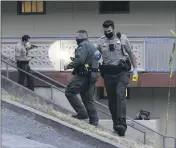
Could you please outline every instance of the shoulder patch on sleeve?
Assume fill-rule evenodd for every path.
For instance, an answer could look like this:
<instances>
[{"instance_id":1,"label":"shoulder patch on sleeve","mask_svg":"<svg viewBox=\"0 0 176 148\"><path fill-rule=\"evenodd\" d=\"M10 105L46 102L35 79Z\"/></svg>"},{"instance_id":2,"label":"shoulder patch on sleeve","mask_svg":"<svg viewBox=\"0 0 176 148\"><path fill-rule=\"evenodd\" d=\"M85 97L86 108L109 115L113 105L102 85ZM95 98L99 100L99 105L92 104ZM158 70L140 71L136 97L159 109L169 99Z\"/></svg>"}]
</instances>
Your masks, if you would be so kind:
<instances>
[{"instance_id":1,"label":"shoulder patch on sleeve","mask_svg":"<svg viewBox=\"0 0 176 148\"><path fill-rule=\"evenodd\" d=\"M122 34L121 39L121 43L124 44L126 44L124 43L128 40L127 39L126 35Z\"/></svg>"}]
</instances>

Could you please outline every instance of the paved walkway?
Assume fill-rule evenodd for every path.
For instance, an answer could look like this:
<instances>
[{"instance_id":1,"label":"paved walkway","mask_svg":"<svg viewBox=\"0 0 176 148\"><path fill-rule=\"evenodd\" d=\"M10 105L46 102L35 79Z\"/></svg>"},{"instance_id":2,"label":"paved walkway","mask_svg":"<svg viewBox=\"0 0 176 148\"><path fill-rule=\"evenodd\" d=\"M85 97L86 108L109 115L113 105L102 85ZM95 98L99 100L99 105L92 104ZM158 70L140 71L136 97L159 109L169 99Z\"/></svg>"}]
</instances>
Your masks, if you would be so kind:
<instances>
[{"instance_id":1,"label":"paved walkway","mask_svg":"<svg viewBox=\"0 0 176 148\"><path fill-rule=\"evenodd\" d=\"M51 145L41 143L33 140L29 140L29 139L23 137L10 134L5 133L3 134L2 135L2 148L57 148Z\"/></svg>"},{"instance_id":2,"label":"paved walkway","mask_svg":"<svg viewBox=\"0 0 176 148\"><path fill-rule=\"evenodd\" d=\"M54 129L29 118L25 117L27 116L20 115L10 110L6 109L2 109L2 117L1 115L2 123L2 138L3 148L95 148L97 147L90 144L85 141L82 141L74 137L72 137L66 133L63 133L59 132L59 129L57 130Z\"/></svg>"}]
</instances>

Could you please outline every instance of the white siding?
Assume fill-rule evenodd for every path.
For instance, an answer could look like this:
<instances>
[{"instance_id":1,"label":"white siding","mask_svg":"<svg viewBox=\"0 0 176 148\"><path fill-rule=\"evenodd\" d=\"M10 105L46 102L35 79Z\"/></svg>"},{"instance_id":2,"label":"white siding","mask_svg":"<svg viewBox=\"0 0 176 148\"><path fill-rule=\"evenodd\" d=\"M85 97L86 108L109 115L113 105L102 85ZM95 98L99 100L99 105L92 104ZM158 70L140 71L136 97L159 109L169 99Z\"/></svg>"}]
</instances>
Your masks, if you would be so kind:
<instances>
[{"instance_id":1,"label":"white siding","mask_svg":"<svg viewBox=\"0 0 176 148\"><path fill-rule=\"evenodd\" d=\"M115 23L116 29L129 35L170 35L169 29L173 29L174 30L176 26L176 2L130 2L130 14L118 14L110 15L112 14L102 15L99 14L98 6L98 2L56 2L58 1L51 2L47 1L46 6L47 10L46 15L24 16L17 15L17 2L7 1L8 2L2 1L2 36L20 36L26 33L32 36L74 36L76 31L80 29L86 29L90 36L102 36L102 30L101 26L104 20L108 19L112 19Z\"/></svg>"}]
</instances>

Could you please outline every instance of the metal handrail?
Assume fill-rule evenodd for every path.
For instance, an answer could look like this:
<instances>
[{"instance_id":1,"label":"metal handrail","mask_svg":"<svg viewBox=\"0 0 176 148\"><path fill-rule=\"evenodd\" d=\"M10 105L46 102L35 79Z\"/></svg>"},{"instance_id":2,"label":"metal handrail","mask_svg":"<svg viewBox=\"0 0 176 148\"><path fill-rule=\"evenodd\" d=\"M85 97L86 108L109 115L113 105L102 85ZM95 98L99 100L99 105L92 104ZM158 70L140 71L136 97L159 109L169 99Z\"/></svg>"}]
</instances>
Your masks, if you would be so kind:
<instances>
[{"instance_id":1,"label":"metal handrail","mask_svg":"<svg viewBox=\"0 0 176 148\"><path fill-rule=\"evenodd\" d=\"M37 77L32 74L21 69L16 66L13 65L7 62L2 59L1 60L2 62L8 65L13 67L14 68L15 68L20 71L23 72L28 75L41 81L47 84L53 88L55 88L60 91L64 93L66 92L62 90L61 90L55 86L47 82L46 82L43 80ZM143 133L144 135L145 138L146 137L146 133L143 131L141 131L141 130L134 127L129 124L126 124L129 126ZM105 112L100 109L98 109L99 111L105 114ZM106 115L110 116L111 118L111 115L106 113ZM146 140L144 137L144 144L146 141ZM53 101L52 98L51 101Z\"/></svg>"},{"instance_id":2,"label":"metal handrail","mask_svg":"<svg viewBox=\"0 0 176 148\"><path fill-rule=\"evenodd\" d=\"M55 86L41 79L36 76L34 76L34 75L23 70L19 68L18 67L11 64L7 62L2 59L1 58L1 62L2 62L14 68L15 68L20 71L32 77L41 81L46 84L47 84L52 87L62 92L65 92L61 90Z\"/></svg>"},{"instance_id":3,"label":"metal handrail","mask_svg":"<svg viewBox=\"0 0 176 148\"><path fill-rule=\"evenodd\" d=\"M127 116L126 118L131 121L149 130L163 137L166 137L166 136L149 128L145 126L140 123L139 123L131 118ZM98 102L95 102L98 104L107 109L109 108L105 105ZM167 136L168 139L169 138L174 138L176 141L176 138L175 137Z\"/></svg>"},{"instance_id":4,"label":"metal handrail","mask_svg":"<svg viewBox=\"0 0 176 148\"><path fill-rule=\"evenodd\" d=\"M34 70L31 70L32 72L37 74L55 83L65 88L67 86L59 82L54 80L55 79L52 79L49 77L41 73ZM16 64L16 61L13 60L1 54L1 57L5 58L9 60L13 63ZM43 81L43 80L42 79L42 81Z\"/></svg>"},{"instance_id":5,"label":"metal handrail","mask_svg":"<svg viewBox=\"0 0 176 148\"><path fill-rule=\"evenodd\" d=\"M165 40L165 39L173 42L174 41L172 36L156 36L158 35L152 36L147 36L131 35L127 37L132 39L129 40L133 40L132 38L137 41L138 39L136 38L140 38L140 40L144 42L144 44L142 43L144 47L145 51L144 49L145 58L144 67L140 67L143 68L139 70L139 74L141 72L165 72L163 73L169 72L169 68L165 65L160 64L160 53L159 56L155 59L154 60L155 62L150 61L150 56L152 59L153 57L153 56L151 57L151 55L149 51L147 51L151 49L148 49L148 45L151 44L149 40L153 41L154 40ZM36 44L46 43L43 45L44 47L50 45L51 43L57 40L61 43L62 41L67 40L75 40L75 37L71 36L32 36L34 43L36 38ZM2 37L2 39L4 39L3 43L8 44L10 41L12 45L13 44L17 41L15 40L21 37L16 36L12 37L13 36L9 36L7 37ZM167 55L163 57L165 57L168 61L168 56L167 56L170 51L166 51ZM96 38L100 38L93 35L92 40L96 40ZM60 70L63 65L60 58ZM155 55L158 55L159 50L156 50ZM176 72L176 68L174 65L173 72ZM156 64L159 65L155 68L152 67ZM50 41L46 40L49 39ZM154 47L152 46L151 46L152 48ZM150 52L153 53L153 52L154 51ZM5 44L4 47L6 46ZM47 45L46 44L47 41ZM60 46L62 46L61 44Z\"/></svg>"},{"instance_id":6,"label":"metal handrail","mask_svg":"<svg viewBox=\"0 0 176 148\"><path fill-rule=\"evenodd\" d=\"M171 136L166 136L149 128L137 122L131 118L127 116L126 118L131 121L151 131L161 136L162 138L163 136L163 147L165 148L165 139L167 138L174 139L175 147L176 148L176 138ZM0 60L5 63L6 63L6 64L11 66L27 74L28 75L29 75L43 82L56 89L64 93L66 92L62 90L61 90L57 87L53 85L52 84L45 81L25 71L7 62L2 59ZM62 86L62 87L66 88L66 85L60 83L48 77L47 76L33 70L33 71L46 78L47 79L51 80L57 84ZM144 145L146 142L146 132L142 131L127 123L127 125L143 133L144 135ZM95 102L95 103L107 109L109 108L105 105L96 101ZM111 117L111 115L99 109L97 109L101 112ZM10 58L5 57L8 59ZM14 60L9 59L12 61ZM3 56L2 54L1 56Z\"/></svg>"}]
</instances>

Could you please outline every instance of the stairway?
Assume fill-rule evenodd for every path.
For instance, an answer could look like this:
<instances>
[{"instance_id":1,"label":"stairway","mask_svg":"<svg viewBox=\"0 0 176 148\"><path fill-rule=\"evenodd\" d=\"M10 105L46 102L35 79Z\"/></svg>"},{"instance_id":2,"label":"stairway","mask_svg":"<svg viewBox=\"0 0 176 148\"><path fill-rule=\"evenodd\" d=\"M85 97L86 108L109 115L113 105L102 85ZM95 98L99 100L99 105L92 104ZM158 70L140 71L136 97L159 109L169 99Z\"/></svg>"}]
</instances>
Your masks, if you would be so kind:
<instances>
[{"instance_id":1,"label":"stairway","mask_svg":"<svg viewBox=\"0 0 176 148\"><path fill-rule=\"evenodd\" d=\"M36 88L34 93L29 94L34 98L34 94L40 97L40 101L42 97L43 98L48 101L51 106L57 110L69 115L73 113L74 113L74 111L63 94L65 86L62 84L53 80L38 72L34 71L34 76L41 80L45 80L43 81L52 87L48 88ZM127 121L128 125L128 128L126 138L132 140L143 142L144 142L144 136L146 137L145 142L146 143L152 145L156 144L156 140L153 140L153 138L156 138L156 132L146 127L139 124L135 121L133 121L128 117L126 118L130 119ZM108 108L104 105L96 101L98 109L100 113L100 124L110 132L112 133L112 123L110 115L109 117L109 112ZM16 86L12 86L14 82L7 79L8 78L3 77L4 82L3 86L6 91L7 89L9 93L14 94L18 96L19 97L23 96L24 92L22 96L21 91L18 90L18 95L17 94ZM3 57L3 61L1 58L1 61L14 67L15 67L15 63L13 62L11 63L7 62L8 57ZM162 139L161 138L157 136L157 145L162 143L160 139ZM14 87L12 88L10 90L10 87ZM31 103L34 104L34 103L35 102Z\"/></svg>"}]
</instances>

